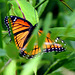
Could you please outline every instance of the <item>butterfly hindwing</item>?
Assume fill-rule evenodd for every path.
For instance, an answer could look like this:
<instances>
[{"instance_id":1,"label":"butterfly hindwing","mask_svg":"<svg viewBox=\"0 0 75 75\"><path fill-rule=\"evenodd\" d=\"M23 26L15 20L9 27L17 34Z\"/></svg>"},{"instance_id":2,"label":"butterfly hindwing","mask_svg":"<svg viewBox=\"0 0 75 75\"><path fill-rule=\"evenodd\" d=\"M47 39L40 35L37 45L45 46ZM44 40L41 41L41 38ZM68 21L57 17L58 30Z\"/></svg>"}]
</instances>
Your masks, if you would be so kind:
<instances>
[{"instance_id":1,"label":"butterfly hindwing","mask_svg":"<svg viewBox=\"0 0 75 75\"><path fill-rule=\"evenodd\" d=\"M38 45L38 43L34 45L33 50L31 50L28 54L26 51L22 51L21 50L20 55L23 56L29 55L26 57L31 58L35 55L41 52L45 53L49 52L53 52L53 51L57 52L61 52L65 50L65 48L60 44L54 42L56 41L51 40L50 37L51 34L49 32L46 36L44 44L42 46L43 50L42 51ZM41 35L43 32L44 31L40 30L39 29L38 36L42 36ZM62 42L64 40L61 40L61 44ZM59 40L60 40L60 39L59 38Z\"/></svg>"}]
</instances>

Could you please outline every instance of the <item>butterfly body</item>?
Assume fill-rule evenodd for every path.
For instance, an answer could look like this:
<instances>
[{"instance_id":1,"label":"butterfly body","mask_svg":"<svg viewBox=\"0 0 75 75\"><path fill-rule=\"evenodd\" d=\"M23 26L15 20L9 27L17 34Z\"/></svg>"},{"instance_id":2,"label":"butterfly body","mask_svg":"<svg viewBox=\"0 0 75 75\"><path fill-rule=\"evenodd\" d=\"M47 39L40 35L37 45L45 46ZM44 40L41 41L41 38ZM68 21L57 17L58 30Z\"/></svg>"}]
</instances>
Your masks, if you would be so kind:
<instances>
[{"instance_id":1,"label":"butterfly body","mask_svg":"<svg viewBox=\"0 0 75 75\"><path fill-rule=\"evenodd\" d=\"M28 40L31 35L33 31L36 26L37 25L33 26L32 25L29 21L28 21L22 18L15 16L10 16L10 21L12 29L13 35L14 35L14 39L15 43L19 50L21 50L20 54L23 56L29 55L31 57L41 52L42 52L38 45L38 43L34 45L33 50L32 50L28 53L24 50L27 46L28 44ZM57 43L56 43L50 39L50 33L48 33L46 37L45 41L43 45L43 52L52 52L53 51L60 52L66 50L61 46L63 45L61 45ZM5 22L5 23L8 29L9 35L11 36L9 23L9 19L6 15ZM44 31L40 30L38 32L38 36L40 36L43 32Z\"/></svg>"}]
</instances>

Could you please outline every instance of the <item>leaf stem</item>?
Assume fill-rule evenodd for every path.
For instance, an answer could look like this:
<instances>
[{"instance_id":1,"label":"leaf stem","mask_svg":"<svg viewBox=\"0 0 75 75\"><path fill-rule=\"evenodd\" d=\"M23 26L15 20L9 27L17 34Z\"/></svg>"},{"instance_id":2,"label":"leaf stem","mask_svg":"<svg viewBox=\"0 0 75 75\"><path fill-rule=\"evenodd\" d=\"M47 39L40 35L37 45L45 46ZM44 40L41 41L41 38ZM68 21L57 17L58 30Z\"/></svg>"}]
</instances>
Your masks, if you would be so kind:
<instances>
[{"instance_id":1,"label":"leaf stem","mask_svg":"<svg viewBox=\"0 0 75 75\"><path fill-rule=\"evenodd\" d=\"M24 14L17 0L16 0L16 4L17 3L19 8L23 15L23 18L26 19Z\"/></svg>"},{"instance_id":2,"label":"leaf stem","mask_svg":"<svg viewBox=\"0 0 75 75\"><path fill-rule=\"evenodd\" d=\"M51 65L44 74L44 75L48 75L47 74L53 66L54 66L61 61L59 59Z\"/></svg>"},{"instance_id":3,"label":"leaf stem","mask_svg":"<svg viewBox=\"0 0 75 75\"><path fill-rule=\"evenodd\" d=\"M60 0L61 2L73 12L73 10L67 3L66 4L64 0Z\"/></svg>"},{"instance_id":4,"label":"leaf stem","mask_svg":"<svg viewBox=\"0 0 75 75\"><path fill-rule=\"evenodd\" d=\"M0 73L4 70L7 65L13 60L11 59L9 59L7 63L1 68Z\"/></svg>"}]
</instances>

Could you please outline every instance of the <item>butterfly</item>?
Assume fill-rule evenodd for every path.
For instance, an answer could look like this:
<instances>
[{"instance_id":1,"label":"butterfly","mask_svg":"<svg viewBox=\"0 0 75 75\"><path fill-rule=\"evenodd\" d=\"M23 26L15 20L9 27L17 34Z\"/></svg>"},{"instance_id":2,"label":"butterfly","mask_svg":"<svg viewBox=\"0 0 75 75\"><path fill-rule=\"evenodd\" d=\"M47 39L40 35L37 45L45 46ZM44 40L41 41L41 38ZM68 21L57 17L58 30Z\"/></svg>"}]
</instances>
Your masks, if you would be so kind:
<instances>
[{"instance_id":1,"label":"butterfly","mask_svg":"<svg viewBox=\"0 0 75 75\"><path fill-rule=\"evenodd\" d=\"M41 50L39 46L37 45L39 44L35 44L33 48L34 49L29 52L29 54L26 50L22 50L26 48L28 44L28 40L32 34L33 30L35 29L36 25L34 27L28 20L15 16L10 16L10 21L12 29L13 35L14 33L14 40L17 47L20 51L20 55L23 56L29 55L27 56L30 57L30 58L37 54L41 52ZM45 41L43 45L43 52L53 52L51 51L61 52L65 50L65 48L61 45L60 44L56 43L52 40L50 38L50 33L48 33L45 39ZM4 21L6 25L6 26L8 29L9 35L11 36L10 28L9 24L9 20L8 16L6 16ZM43 30L39 30L38 32L38 36L40 36L43 32ZM61 39L59 38L57 38L56 41L57 43L57 40ZM63 42L65 41L61 40L62 43L65 43Z\"/></svg>"}]
</instances>

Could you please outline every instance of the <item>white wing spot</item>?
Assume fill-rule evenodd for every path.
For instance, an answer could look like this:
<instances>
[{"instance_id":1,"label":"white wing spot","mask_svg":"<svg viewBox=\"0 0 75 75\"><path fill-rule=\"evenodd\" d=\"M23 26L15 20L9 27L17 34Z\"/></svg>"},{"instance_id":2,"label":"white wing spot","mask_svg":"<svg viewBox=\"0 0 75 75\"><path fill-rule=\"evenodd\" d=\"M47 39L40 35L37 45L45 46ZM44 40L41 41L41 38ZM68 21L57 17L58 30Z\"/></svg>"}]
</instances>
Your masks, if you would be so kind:
<instances>
[{"instance_id":1,"label":"white wing spot","mask_svg":"<svg viewBox=\"0 0 75 75\"><path fill-rule=\"evenodd\" d=\"M54 41L57 42L57 40Z\"/></svg>"},{"instance_id":2,"label":"white wing spot","mask_svg":"<svg viewBox=\"0 0 75 75\"><path fill-rule=\"evenodd\" d=\"M55 49L57 49L56 47Z\"/></svg>"},{"instance_id":3,"label":"white wing spot","mask_svg":"<svg viewBox=\"0 0 75 75\"><path fill-rule=\"evenodd\" d=\"M16 21L17 17L14 17L16 18L12 21Z\"/></svg>"},{"instance_id":4,"label":"white wing spot","mask_svg":"<svg viewBox=\"0 0 75 75\"><path fill-rule=\"evenodd\" d=\"M54 48L51 49L54 50Z\"/></svg>"}]
</instances>

